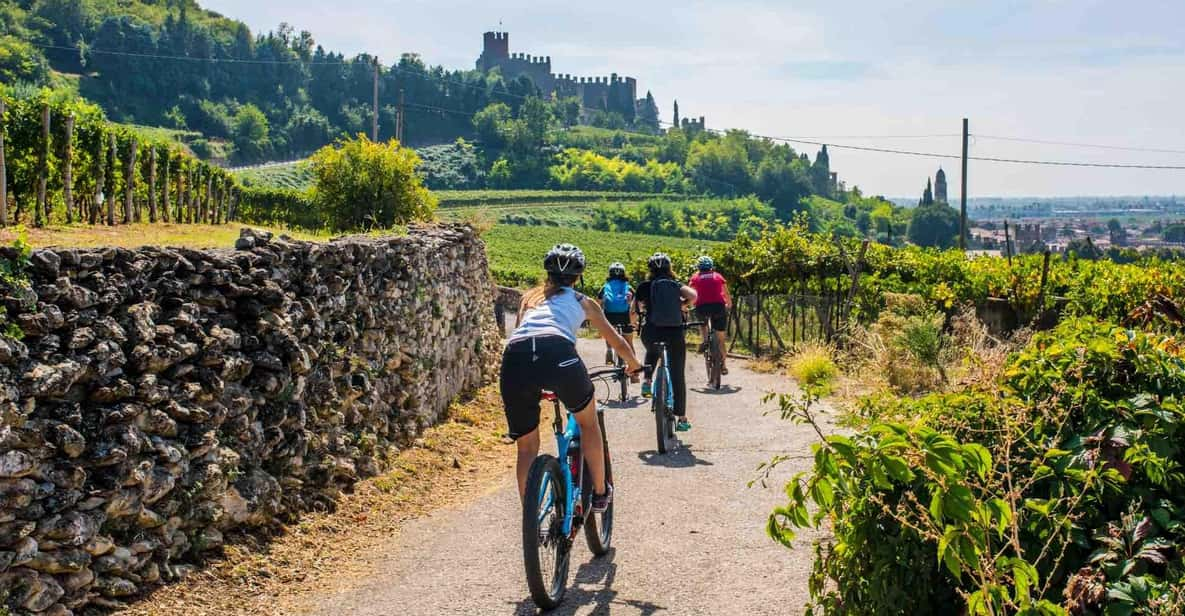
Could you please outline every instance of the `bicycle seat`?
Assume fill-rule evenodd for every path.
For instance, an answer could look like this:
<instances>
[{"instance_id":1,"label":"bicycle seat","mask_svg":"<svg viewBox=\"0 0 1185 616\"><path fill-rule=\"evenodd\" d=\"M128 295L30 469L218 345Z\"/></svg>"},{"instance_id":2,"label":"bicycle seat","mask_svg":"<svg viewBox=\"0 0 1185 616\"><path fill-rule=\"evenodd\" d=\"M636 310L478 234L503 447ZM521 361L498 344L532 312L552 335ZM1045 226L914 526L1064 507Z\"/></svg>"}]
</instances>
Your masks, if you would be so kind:
<instances>
[{"instance_id":1,"label":"bicycle seat","mask_svg":"<svg viewBox=\"0 0 1185 616\"><path fill-rule=\"evenodd\" d=\"M558 398L554 392L544 390L541 397L543 400L550 401L556 401Z\"/></svg>"}]
</instances>

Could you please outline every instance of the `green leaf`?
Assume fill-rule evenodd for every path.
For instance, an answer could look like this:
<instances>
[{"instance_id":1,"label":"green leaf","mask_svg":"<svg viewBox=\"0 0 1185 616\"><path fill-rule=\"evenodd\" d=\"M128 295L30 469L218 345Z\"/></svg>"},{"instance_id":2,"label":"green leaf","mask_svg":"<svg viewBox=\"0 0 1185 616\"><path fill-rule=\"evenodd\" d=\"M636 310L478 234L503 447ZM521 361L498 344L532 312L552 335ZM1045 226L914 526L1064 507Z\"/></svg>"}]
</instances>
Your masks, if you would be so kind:
<instances>
[{"instance_id":1,"label":"green leaf","mask_svg":"<svg viewBox=\"0 0 1185 616\"><path fill-rule=\"evenodd\" d=\"M971 521L974 504L974 499L970 489L964 486L953 486L947 493L943 500L942 506L944 514L954 519L965 522Z\"/></svg>"},{"instance_id":2,"label":"green leaf","mask_svg":"<svg viewBox=\"0 0 1185 616\"><path fill-rule=\"evenodd\" d=\"M813 500L823 509L830 509L834 501L834 491L830 482L823 478L818 478L811 487L811 495Z\"/></svg>"},{"instance_id":3,"label":"green leaf","mask_svg":"<svg viewBox=\"0 0 1185 616\"><path fill-rule=\"evenodd\" d=\"M970 443L963 446L963 451L967 461L979 476L982 479L986 478L987 473L991 470L992 464L991 456L987 448L977 443Z\"/></svg>"},{"instance_id":4,"label":"green leaf","mask_svg":"<svg viewBox=\"0 0 1185 616\"><path fill-rule=\"evenodd\" d=\"M894 456L883 456L881 459L889 475L895 480L902 483L910 483L916 476L904 459Z\"/></svg>"},{"instance_id":5,"label":"green leaf","mask_svg":"<svg viewBox=\"0 0 1185 616\"><path fill-rule=\"evenodd\" d=\"M929 507L929 511L933 520L937 522L941 522L943 509L942 505L943 501L943 494L940 490L936 490L932 495Z\"/></svg>"},{"instance_id":6,"label":"green leaf","mask_svg":"<svg viewBox=\"0 0 1185 616\"><path fill-rule=\"evenodd\" d=\"M884 490L891 490L893 487L888 478L883 467L878 464L873 464L869 466L869 471L872 477L874 485L878 488Z\"/></svg>"}]
</instances>

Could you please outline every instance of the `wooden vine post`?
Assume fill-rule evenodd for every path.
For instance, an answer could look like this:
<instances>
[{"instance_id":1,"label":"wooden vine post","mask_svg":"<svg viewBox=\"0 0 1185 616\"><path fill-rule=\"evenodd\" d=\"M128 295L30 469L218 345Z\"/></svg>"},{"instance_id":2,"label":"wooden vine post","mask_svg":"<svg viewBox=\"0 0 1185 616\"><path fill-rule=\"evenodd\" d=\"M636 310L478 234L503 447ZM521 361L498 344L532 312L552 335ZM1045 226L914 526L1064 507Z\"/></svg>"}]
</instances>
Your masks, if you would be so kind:
<instances>
[{"instance_id":1,"label":"wooden vine post","mask_svg":"<svg viewBox=\"0 0 1185 616\"><path fill-rule=\"evenodd\" d=\"M42 107L42 129L37 176L37 194L34 213L34 226L39 227L44 226L47 221L47 192L48 170L48 159L50 143L50 107L46 102Z\"/></svg>"},{"instance_id":2,"label":"wooden vine post","mask_svg":"<svg viewBox=\"0 0 1185 616\"><path fill-rule=\"evenodd\" d=\"M137 139L133 137L131 141L130 147L126 163L126 170L124 180L125 195L124 206L124 224L129 224L134 222L133 202L134 196L135 167L138 151L138 144Z\"/></svg>"},{"instance_id":3,"label":"wooden vine post","mask_svg":"<svg viewBox=\"0 0 1185 616\"><path fill-rule=\"evenodd\" d=\"M89 216L89 221L91 225L97 224L99 217L100 209L103 204L103 194L105 182L106 162L106 143L100 138L98 150L95 155L94 164L96 175L96 179L95 190L91 204Z\"/></svg>"},{"instance_id":4,"label":"wooden vine post","mask_svg":"<svg viewBox=\"0 0 1185 616\"><path fill-rule=\"evenodd\" d=\"M148 202L148 215L150 223L155 223L157 219L157 153L156 147L150 145L149 156L149 179Z\"/></svg>"},{"instance_id":5,"label":"wooden vine post","mask_svg":"<svg viewBox=\"0 0 1185 616\"><path fill-rule=\"evenodd\" d=\"M212 204L212 193L214 186L214 180L212 171L208 170L206 180L206 189L203 202L202 201L201 223L205 224L209 223Z\"/></svg>"},{"instance_id":6,"label":"wooden vine post","mask_svg":"<svg viewBox=\"0 0 1185 616\"><path fill-rule=\"evenodd\" d=\"M214 194L214 209L210 214L210 224L217 225L222 219L222 207L226 199L226 181L218 177L218 189Z\"/></svg>"},{"instance_id":7,"label":"wooden vine post","mask_svg":"<svg viewBox=\"0 0 1185 616\"><path fill-rule=\"evenodd\" d=\"M118 154L116 136L113 132L110 136L110 163L112 172L111 183L111 191L112 195L106 199L107 207L107 217L106 224L109 226L115 226L115 198L116 186L114 172L118 164Z\"/></svg>"},{"instance_id":8,"label":"wooden vine post","mask_svg":"<svg viewBox=\"0 0 1185 616\"><path fill-rule=\"evenodd\" d=\"M169 185L170 157L168 150L166 149L165 153L162 180L162 186L161 211L162 221L166 223L170 222L169 209Z\"/></svg>"},{"instance_id":9,"label":"wooden vine post","mask_svg":"<svg viewBox=\"0 0 1185 616\"><path fill-rule=\"evenodd\" d=\"M184 190L183 197L179 206L180 212L178 220L186 223L191 222L190 215L191 195L193 188L193 170L190 166L185 172Z\"/></svg>"},{"instance_id":10,"label":"wooden vine post","mask_svg":"<svg viewBox=\"0 0 1185 616\"><path fill-rule=\"evenodd\" d=\"M176 172L176 190L174 198L175 204L173 221L177 223L183 222L181 210L181 205L184 193L184 179L185 169L184 160L179 157Z\"/></svg>"},{"instance_id":11,"label":"wooden vine post","mask_svg":"<svg viewBox=\"0 0 1185 616\"><path fill-rule=\"evenodd\" d=\"M7 172L5 158L5 151L4 136L6 128L5 116L6 112L6 105L3 99L0 97L0 226L8 226L8 220L7 177Z\"/></svg>"},{"instance_id":12,"label":"wooden vine post","mask_svg":"<svg viewBox=\"0 0 1185 616\"><path fill-rule=\"evenodd\" d=\"M68 224L74 222L73 174L73 139L75 119L73 114L68 114L65 121L65 147L63 165L63 198L65 206L66 220ZM79 218L80 222L83 217L80 209Z\"/></svg>"}]
</instances>

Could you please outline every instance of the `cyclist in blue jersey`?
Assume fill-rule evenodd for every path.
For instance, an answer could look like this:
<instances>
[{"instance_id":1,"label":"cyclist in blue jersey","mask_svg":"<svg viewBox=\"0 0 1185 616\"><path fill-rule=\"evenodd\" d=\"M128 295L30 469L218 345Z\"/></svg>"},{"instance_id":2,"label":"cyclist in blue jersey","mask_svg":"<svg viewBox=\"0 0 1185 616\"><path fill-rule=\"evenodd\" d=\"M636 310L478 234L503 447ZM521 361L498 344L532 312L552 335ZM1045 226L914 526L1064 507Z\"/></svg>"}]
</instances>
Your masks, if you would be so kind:
<instances>
[{"instance_id":1,"label":"cyclist in blue jersey","mask_svg":"<svg viewBox=\"0 0 1185 616\"><path fill-rule=\"evenodd\" d=\"M539 423L541 394L544 390L553 392L577 420L582 435L581 449L593 480L592 510L599 513L606 510L612 499L612 486L606 484L603 442L595 408L595 390L576 348L577 331L587 319L625 360L627 373L636 374L643 368L627 342L609 322L598 303L572 288L586 268L582 250L570 244L561 244L549 251L543 262L547 277L541 290L525 295L521 309L519 325L511 335L503 355L500 381L502 397L510 435L517 443L517 475L520 498L525 494L528 473L540 449Z\"/></svg>"},{"instance_id":2,"label":"cyclist in blue jersey","mask_svg":"<svg viewBox=\"0 0 1185 616\"><path fill-rule=\"evenodd\" d=\"M598 295L605 315L610 324L619 329L623 335L628 345L633 349L633 338L634 324L631 318L631 307L634 296L634 290L631 284L624 265L618 261L609 266L608 276ZM613 364L613 356L610 343L606 339L606 364Z\"/></svg>"}]
</instances>

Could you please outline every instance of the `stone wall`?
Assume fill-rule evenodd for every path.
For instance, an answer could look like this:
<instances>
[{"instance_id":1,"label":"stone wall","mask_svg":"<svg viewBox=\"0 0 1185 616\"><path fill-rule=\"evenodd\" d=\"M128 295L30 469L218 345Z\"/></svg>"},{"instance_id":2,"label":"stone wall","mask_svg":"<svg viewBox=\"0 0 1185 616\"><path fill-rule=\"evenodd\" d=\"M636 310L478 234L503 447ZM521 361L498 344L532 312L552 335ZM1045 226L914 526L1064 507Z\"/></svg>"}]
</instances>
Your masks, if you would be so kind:
<instances>
[{"instance_id":1,"label":"stone wall","mask_svg":"<svg viewBox=\"0 0 1185 616\"><path fill-rule=\"evenodd\" d=\"M150 586L182 577L222 542L225 532L280 524L307 510L332 508L339 493L382 469L385 458L439 420L453 399L493 379L499 345L493 317L494 296L482 243L465 227L424 227L395 238L349 238L324 244L288 241L245 230L234 250L138 249L40 250L31 256L31 290L1 289L8 319L24 330L22 342L0 336L0 595L15 613L71 614L85 607L113 607Z\"/></svg>"}]
</instances>

